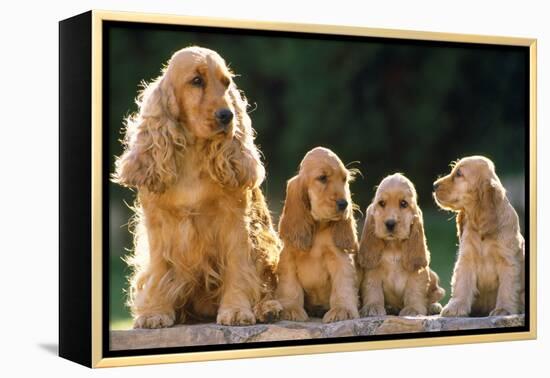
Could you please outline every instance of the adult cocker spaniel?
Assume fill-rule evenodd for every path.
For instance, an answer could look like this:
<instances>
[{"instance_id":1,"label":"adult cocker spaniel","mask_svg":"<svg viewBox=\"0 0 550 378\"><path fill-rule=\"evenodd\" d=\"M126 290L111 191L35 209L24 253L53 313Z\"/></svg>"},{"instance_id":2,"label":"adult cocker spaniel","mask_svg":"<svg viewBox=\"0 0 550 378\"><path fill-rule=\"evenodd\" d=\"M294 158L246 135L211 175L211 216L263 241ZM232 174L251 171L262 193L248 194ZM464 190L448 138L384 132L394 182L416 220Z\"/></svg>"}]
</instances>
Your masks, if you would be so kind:
<instances>
[{"instance_id":1,"label":"adult cocker spaniel","mask_svg":"<svg viewBox=\"0 0 550 378\"><path fill-rule=\"evenodd\" d=\"M520 232L518 216L506 196L506 192L495 172L494 163L486 157L472 156L460 160L453 166L450 174L434 182L434 197L438 205L444 209L457 212L457 230L459 242L459 249L452 280L452 297L442 311L441 316L476 316L517 314L524 312L524 240Z\"/></svg>"},{"instance_id":2,"label":"adult cocker spaniel","mask_svg":"<svg viewBox=\"0 0 550 378\"><path fill-rule=\"evenodd\" d=\"M117 159L114 180L122 185L137 189L135 252L129 261L134 271L131 277L129 300L136 328L159 328L192 320L213 319L223 325L245 325L276 318L281 309L280 304L271 298L276 282L275 272L280 252L280 242L272 226L271 217L259 186L266 174L253 139L253 131L247 111L247 102L235 85L232 74L221 57L215 51L198 47L189 47L174 53L160 76L144 88L137 101L139 112L126 120L125 152Z\"/></svg>"},{"instance_id":3,"label":"adult cocker spaniel","mask_svg":"<svg viewBox=\"0 0 550 378\"><path fill-rule=\"evenodd\" d=\"M362 306L361 316L380 316L388 314L406 316L431 315L440 313L442 307L439 302L446 292L438 285L439 279L436 273L429 268L430 257L425 238L422 213L417 203L417 193L411 181L401 174L396 173L383 179L377 189L374 199L367 209L365 222L361 238L358 260L363 272L361 287Z\"/></svg>"},{"instance_id":4,"label":"adult cocker spaniel","mask_svg":"<svg viewBox=\"0 0 550 378\"><path fill-rule=\"evenodd\" d=\"M325 148L317 147L307 153L300 165L299 173L288 181L285 204L279 225L279 232L284 244L278 268L279 282L277 297L283 307L281 318L286 320L303 321L308 320L308 315L323 316L323 322L330 322L358 318L358 299L355 267L351 254L355 253L358 247L355 222L349 184L353 176L351 171L346 168L336 154Z\"/></svg>"}]
</instances>

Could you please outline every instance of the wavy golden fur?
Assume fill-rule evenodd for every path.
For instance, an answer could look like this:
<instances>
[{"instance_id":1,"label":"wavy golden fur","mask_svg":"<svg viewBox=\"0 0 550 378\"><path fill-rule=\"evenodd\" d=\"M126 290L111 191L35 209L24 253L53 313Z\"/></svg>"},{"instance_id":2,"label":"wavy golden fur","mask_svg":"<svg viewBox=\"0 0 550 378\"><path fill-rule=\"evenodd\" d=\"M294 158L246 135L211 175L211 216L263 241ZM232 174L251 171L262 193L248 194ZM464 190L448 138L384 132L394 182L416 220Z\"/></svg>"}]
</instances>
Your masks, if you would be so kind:
<instances>
[{"instance_id":1,"label":"wavy golden fur","mask_svg":"<svg viewBox=\"0 0 550 378\"><path fill-rule=\"evenodd\" d=\"M460 160L453 166L450 174L437 180L434 184L434 198L440 207L457 213L457 231L459 242L459 249L452 280L452 297L441 313L442 316L476 316L516 314L524 312L524 240L520 232L519 220L517 214L507 198L505 190L496 174L494 163L484 156L471 156Z\"/></svg>"},{"instance_id":2,"label":"wavy golden fur","mask_svg":"<svg viewBox=\"0 0 550 378\"><path fill-rule=\"evenodd\" d=\"M361 316L381 316L386 314L408 316L440 314L441 308L439 302L446 292L438 285L439 279L436 273L429 268L430 256L425 237L422 213L417 203L417 196L415 188L411 181L401 174L396 173L383 179L377 189L375 196L366 211L366 219L362 233L358 260L363 272L361 287L362 306Z\"/></svg>"},{"instance_id":3,"label":"wavy golden fur","mask_svg":"<svg viewBox=\"0 0 550 378\"><path fill-rule=\"evenodd\" d=\"M323 314L323 323L355 318L359 317L358 310L357 279L352 254L356 252L358 247L355 222L349 184L353 177L352 172L346 168L333 152L325 148L317 147L307 153L300 165L299 173L288 181L285 204L279 225L279 232L284 244L278 269L279 283L276 296L284 308L280 318L297 321L304 321L308 319L308 314L317 316Z\"/></svg>"},{"instance_id":4,"label":"wavy golden fur","mask_svg":"<svg viewBox=\"0 0 550 378\"><path fill-rule=\"evenodd\" d=\"M129 260L134 272L130 279L129 303L134 317L134 326L138 328L166 327L190 320L216 319L219 324L242 325L276 318L281 309L279 303L270 299L276 284L275 272L280 250L280 242L272 226L271 217L259 186L265 175L259 152L254 144L251 121L247 113L247 102L237 88L223 59L214 51L198 47L189 47L176 52L169 61L161 76L145 87L136 101L140 111L126 120L125 152L117 159L114 181L137 190L135 253Z\"/></svg>"}]
</instances>

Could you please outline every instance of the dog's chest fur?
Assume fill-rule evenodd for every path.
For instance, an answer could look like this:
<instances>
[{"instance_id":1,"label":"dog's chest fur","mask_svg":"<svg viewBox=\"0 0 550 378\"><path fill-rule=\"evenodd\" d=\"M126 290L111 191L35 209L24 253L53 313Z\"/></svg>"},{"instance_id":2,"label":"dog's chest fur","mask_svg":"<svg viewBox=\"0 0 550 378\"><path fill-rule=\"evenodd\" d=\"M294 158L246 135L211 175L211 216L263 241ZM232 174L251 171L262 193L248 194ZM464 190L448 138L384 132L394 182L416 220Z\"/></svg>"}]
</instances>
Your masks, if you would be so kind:
<instances>
[{"instance_id":1,"label":"dog's chest fur","mask_svg":"<svg viewBox=\"0 0 550 378\"><path fill-rule=\"evenodd\" d=\"M502 259L498 252L500 247L495 239L491 238L482 239L478 232L466 226L460 241L460 249L461 257L470 261L469 266L476 270L476 279L478 290L491 291L498 289L498 276L496 268L501 262Z\"/></svg>"},{"instance_id":2,"label":"dog's chest fur","mask_svg":"<svg viewBox=\"0 0 550 378\"><path fill-rule=\"evenodd\" d=\"M400 249L388 248L383 254L380 262L384 271L382 277L385 297L390 298L395 297L402 298L406 287L408 274L407 275L402 266L402 252ZM402 299L396 300L400 302Z\"/></svg>"},{"instance_id":3,"label":"dog's chest fur","mask_svg":"<svg viewBox=\"0 0 550 378\"><path fill-rule=\"evenodd\" d=\"M186 282L214 282L216 287L220 285L219 278L223 273L217 262L223 253L230 253L228 245L239 245L239 240L246 236L245 222L247 209L246 194L242 191L229 192L209 178L208 175L198 169L192 160L182 167L182 173L175 184L167 191L160 196L144 198L141 202L146 210L148 227L155 230L157 244L161 245L173 261L177 261L176 272L186 277Z\"/></svg>"},{"instance_id":4,"label":"dog's chest fur","mask_svg":"<svg viewBox=\"0 0 550 378\"><path fill-rule=\"evenodd\" d=\"M172 189L174 202L178 206L186 207L197 211L204 207L205 203L210 206L217 204L211 199L223 197L223 188L218 184L212 181L204 171L198 169L198 162L193 161L193 159L189 159L181 169L182 171L177 182Z\"/></svg>"},{"instance_id":5,"label":"dog's chest fur","mask_svg":"<svg viewBox=\"0 0 550 378\"><path fill-rule=\"evenodd\" d=\"M326 260L327 254L332 253L334 247L329 229L317 232L314 239L311 250L301 253L296 257L297 261L297 276L305 292L305 298L306 304L313 306L319 306L325 308L329 307L331 288L332 286Z\"/></svg>"}]
</instances>

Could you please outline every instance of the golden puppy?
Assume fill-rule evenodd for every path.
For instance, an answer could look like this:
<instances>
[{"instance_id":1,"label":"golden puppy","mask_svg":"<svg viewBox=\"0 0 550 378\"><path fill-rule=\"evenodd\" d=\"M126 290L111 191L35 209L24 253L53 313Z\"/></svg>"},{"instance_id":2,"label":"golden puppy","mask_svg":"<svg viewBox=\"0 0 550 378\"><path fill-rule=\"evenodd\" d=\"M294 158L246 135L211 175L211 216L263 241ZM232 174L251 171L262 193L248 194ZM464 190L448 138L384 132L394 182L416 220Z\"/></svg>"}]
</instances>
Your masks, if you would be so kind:
<instances>
[{"instance_id":1,"label":"golden puppy","mask_svg":"<svg viewBox=\"0 0 550 378\"><path fill-rule=\"evenodd\" d=\"M524 312L524 240L520 232L518 216L506 196L506 192L496 174L493 162L485 157L473 156L459 160L454 166L450 174L434 182L434 197L438 205L444 209L457 212L457 225L459 244L459 249L452 280L452 297L442 311L441 316L466 316L470 315L487 316L515 314Z\"/></svg>"},{"instance_id":2,"label":"golden puppy","mask_svg":"<svg viewBox=\"0 0 550 378\"><path fill-rule=\"evenodd\" d=\"M425 238L422 213L417 203L417 195L413 184L403 175L396 173L383 179L376 192L374 199L367 209L358 258L360 266L364 269L361 287L362 306L361 316L380 316L388 314L406 316L437 314L441 311L441 305L437 302L443 298L445 291L438 285L439 279L436 273L429 268L430 257Z\"/></svg>"},{"instance_id":3,"label":"golden puppy","mask_svg":"<svg viewBox=\"0 0 550 378\"><path fill-rule=\"evenodd\" d=\"M135 252L129 262L133 269L129 300L136 328L158 328L193 320L216 319L218 323L226 325L245 325L276 318L281 308L279 303L271 299L276 283L275 271L280 251L280 242L272 226L271 217L260 188L265 172L253 139L253 132L247 110L247 103L233 81L233 76L220 56L213 50L190 46L175 53L159 78L147 85L138 99L139 112L129 117L126 124L125 152L117 159L114 180L122 185L137 189Z\"/></svg>"},{"instance_id":4,"label":"golden puppy","mask_svg":"<svg viewBox=\"0 0 550 378\"><path fill-rule=\"evenodd\" d=\"M351 254L357 251L356 223L353 214L353 206L349 186L352 174L332 151L325 148L317 147L307 153L300 165L299 173L288 181L286 198L279 226L279 232L284 244L278 268L279 284L277 291L277 298L283 307L281 319L304 321L308 319L308 311L312 316L324 311L323 323L358 318L358 299L355 267Z\"/></svg>"}]
</instances>

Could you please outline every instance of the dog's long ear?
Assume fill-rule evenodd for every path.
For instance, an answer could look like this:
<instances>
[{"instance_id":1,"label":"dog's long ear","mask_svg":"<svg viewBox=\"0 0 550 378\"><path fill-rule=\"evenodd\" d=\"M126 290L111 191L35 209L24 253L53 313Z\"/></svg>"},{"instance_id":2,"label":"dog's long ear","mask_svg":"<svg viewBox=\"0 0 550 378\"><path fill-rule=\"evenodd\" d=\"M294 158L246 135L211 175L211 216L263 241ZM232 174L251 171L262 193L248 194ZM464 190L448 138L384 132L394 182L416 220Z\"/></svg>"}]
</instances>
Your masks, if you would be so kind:
<instances>
[{"instance_id":1,"label":"dog's long ear","mask_svg":"<svg viewBox=\"0 0 550 378\"><path fill-rule=\"evenodd\" d=\"M126 129L124 143L125 150L115 163L115 172L112 176L113 181L125 186L148 190L152 192L161 193L174 182L178 173L178 162L184 152L186 145L185 137L177 122L178 114L178 107L172 87L168 83L164 83L161 77L146 87L141 93L137 100L139 112L126 119Z\"/></svg>"},{"instance_id":2,"label":"dog's long ear","mask_svg":"<svg viewBox=\"0 0 550 378\"><path fill-rule=\"evenodd\" d=\"M366 217L362 232L358 256L358 261L359 265L366 269L374 269L379 265L385 244L384 241L376 236L375 231L374 204L370 204L366 211Z\"/></svg>"},{"instance_id":3,"label":"dog's long ear","mask_svg":"<svg viewBox=\"0 0 550 378\"><path fill-rule=\"evenodd\" d=\"M334 243L337 248L346 252L351 253L356 253L358 249L358 244L356 226L356 222L353 214L352 205L348 209L348 213L346 217L341 220L332 223L331 228L331 232Z\"/></svg>"},{"instance_id":4,"label":"dog's long ear","mask_svg":"<svg viewBox=\"0 0 550 378\"><path fill-rule=\"evenodd\" d=\"M498 209L502 201L505 197L505 190L497 179L492 178L483 180L477 189L477 193L478 199L475 210L473 214L474 221L478 227L479 231L482 236L489 235L495 232L498 228Z\"/></svg>"},{"instance_id":5,"label":"dog's long ear","mask_svg":"<svg viewBox=\"0 0 550 378\"><path fill-rule=\"evenodd\" d=\"M311 215L311 211L308 193L306 187L299 176L295 176L287 182L287 190L285 202L279 225L279 233L285 245L289 245L299 250L307 251L311 249L315 230L315 223Z\"/></svg>"},{"instance_id":6,"label":"dog's long ear","mask_svg":"<svg viewBox=\"0 0 550 378\"><path fill-rule=\"evenodd\" d=\"M411 228L409 237L406 243L404 254L402 257L402 266L407 270L411 272L417 271L428 266L430 257L426 242L425 233L424 231L422 211L418 208L417 208Z\"/></svg>"},{"instance_id":7,"label":"dog's long ear","mask_svg":"<svg viewBox=\"0 0 550 378\"><path fill-rule=\"evenodd\" d=\"M207 167L212 178L225 186L234 187L247 187L251 188L258 187L264 179L265 175L265 169L261 161L260 153L254 143L254 132L252 128L251 120L247 112L248 104L244 96L234 83L230 83L229 94L235 114L233 128L226 135L225 139L213 142L210 146L211 158L211 163Z\"/></svg>"}]
</instances>

